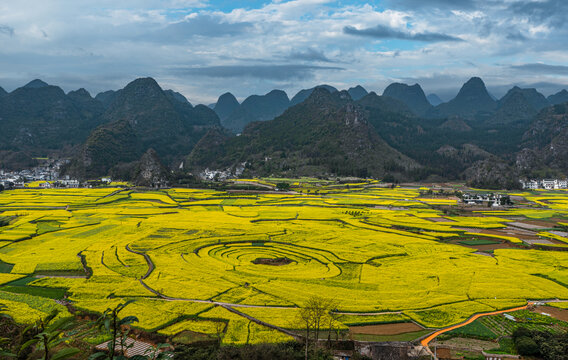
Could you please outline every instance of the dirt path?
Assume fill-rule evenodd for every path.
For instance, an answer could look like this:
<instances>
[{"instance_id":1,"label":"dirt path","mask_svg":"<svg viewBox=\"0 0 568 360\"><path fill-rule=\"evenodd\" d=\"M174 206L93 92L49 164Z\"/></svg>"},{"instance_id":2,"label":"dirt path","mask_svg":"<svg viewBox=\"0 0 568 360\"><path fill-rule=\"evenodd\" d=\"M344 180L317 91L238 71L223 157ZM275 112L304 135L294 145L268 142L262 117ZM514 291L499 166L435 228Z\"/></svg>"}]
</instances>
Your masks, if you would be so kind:
<instances>
[{"instance_id":1,"label":"dirt path","mask_svg":"<svg viewBox=\"0 0 568 360\"><path fill-rule=\"evenodd\" d=\"M421 345L427 348L429 343L435 338L440 335L444 333L455 329L460 328L471 323L481 317L499 314L517 311L526 309L533 303L529 302L527 305L510 309L491 312L483 313L478 314L474 315L467 320L459 324L448 327L435 332L422 340Z\"/></svg>"},{"instance_id":2,"label":"dirt path","mask_svg":"<svg viewBox=\"0 0 568 360\"><path fill-rule=\"evenodd\" d=\"M293 337L294 338L298 340L299 339L303 339L303 337L298 334L297 333L265 322L255 318L247 314L241 312L235 309L230 306L221 306L224 308L229 311L234 313L247 319L258 324L281 332Z\"/></svg>"},{"instance_id":3,"label":"dirt path","mask_svg":"<svg viewBox=\"0 0 568 360\"><path fill-rule=\"evenodd\" d=\"M148 270L146 274L141 277L141 279L145 279L148 278L153 271L155 267L154 263L151 260L149 256L149 255L146 254L141 252L135 251L129 248L129 244L125 246L126 250L132 253L143 256L144 257L146 261L148 266Z\"/></svg>"}]
</instances>

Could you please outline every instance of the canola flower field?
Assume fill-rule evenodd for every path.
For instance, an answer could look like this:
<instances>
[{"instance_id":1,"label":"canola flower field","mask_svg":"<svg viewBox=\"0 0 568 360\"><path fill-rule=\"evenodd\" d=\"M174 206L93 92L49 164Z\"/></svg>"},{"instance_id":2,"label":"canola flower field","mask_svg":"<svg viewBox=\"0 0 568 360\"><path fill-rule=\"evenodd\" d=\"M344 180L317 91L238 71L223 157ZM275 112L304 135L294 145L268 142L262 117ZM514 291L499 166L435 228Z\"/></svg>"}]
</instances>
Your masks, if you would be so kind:
<instances>
[{"instance_id":1,"label":"canola flower field","mask_svg":"<svg viewBox=\"0 0 568 360\"><path fill-rule=\"evenodd\" d=\"M535 231L535 237L557 241L537 248L514 236L482 231L506 229L515 221L554 218L549 227L568 224L568 192L516 193L531 205L521 208L482 209L464 214L443 210L457 207L457 199L424 197L418 188L380 188L375 181L344 185L294 181L291 192L232 192L178 188L156 191L120 188L76 189L26 189L0 192L0 216L10 223L0 228L0 303L17 322L29 323L57 308L65 314L68 310L59 300L64 296L75 308L97 314L127 299L136 299L121 314L138 316L140 328L173 337L183 332L223 337L223 342L236 344L287 341L289 335L251 321L245 315L284 329L300 328L294 320L299 307L313 295L334 299L340 329L353 325L412 321L431 329L456 324L477 313L510 308L526 304L527 300L568 299L568 256L562 237L548 229ZM512 244L508 247L484 253L449 240L479 236Z\"/></svg>"}]
</instances>

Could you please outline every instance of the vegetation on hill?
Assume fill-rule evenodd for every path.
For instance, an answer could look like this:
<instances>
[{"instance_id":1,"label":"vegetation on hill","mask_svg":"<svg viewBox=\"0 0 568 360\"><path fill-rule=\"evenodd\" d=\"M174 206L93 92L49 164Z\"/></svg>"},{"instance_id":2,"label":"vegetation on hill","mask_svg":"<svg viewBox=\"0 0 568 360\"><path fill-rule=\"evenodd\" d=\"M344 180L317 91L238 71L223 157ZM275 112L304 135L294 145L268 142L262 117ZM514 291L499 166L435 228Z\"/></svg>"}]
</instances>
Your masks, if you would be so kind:
<instances>
[{"instance_id":1,"label":"vegetation on hill","mask_svg":"<svg viewBox=\"0 0 568 360\"><path fill-rule=\"evenodd\" d=\"M318 173L361 176L383 176L390 171L398 173L419 167L415 162L390 147L375 131L365 112L353 103L347 92L337 92L332 94L322 88L317 88L305 102L290 108L281 116L271 121L254 123L248 126L240 136L229 138L224 141L217 134L216 141L208 141L196 147L187 159L189 168L203 168L206 163L208 168L228 168L246 162L247 166L246 171L251 174L266 175L276 173L283 174L306 175Z\"/></svg>"}]
</instances>

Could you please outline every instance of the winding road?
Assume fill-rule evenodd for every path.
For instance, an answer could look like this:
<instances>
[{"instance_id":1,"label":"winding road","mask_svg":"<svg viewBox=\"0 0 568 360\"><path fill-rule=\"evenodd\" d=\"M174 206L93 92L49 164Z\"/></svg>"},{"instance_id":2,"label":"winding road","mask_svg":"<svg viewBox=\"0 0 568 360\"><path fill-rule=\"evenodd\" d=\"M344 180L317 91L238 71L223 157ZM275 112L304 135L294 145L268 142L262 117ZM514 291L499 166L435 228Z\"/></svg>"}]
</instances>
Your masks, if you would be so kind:
<instances>
[{"instance_id":1,"label":"winding road","mask_svg":"<svg viewBox=\"0 0 568 360\"><path fill-rule=\"evenodd\" d=\"M444 333L467 325L471 323L481 317L511 312L527 309L529 305L534 304L530 301L527 305L510 309L491 312L476 314L471 317L467 320L459 324L454 325L437 331L425 338L421 341L421 345L427 348L430 342L438 336Z\"/></svg>"}]
</instances>

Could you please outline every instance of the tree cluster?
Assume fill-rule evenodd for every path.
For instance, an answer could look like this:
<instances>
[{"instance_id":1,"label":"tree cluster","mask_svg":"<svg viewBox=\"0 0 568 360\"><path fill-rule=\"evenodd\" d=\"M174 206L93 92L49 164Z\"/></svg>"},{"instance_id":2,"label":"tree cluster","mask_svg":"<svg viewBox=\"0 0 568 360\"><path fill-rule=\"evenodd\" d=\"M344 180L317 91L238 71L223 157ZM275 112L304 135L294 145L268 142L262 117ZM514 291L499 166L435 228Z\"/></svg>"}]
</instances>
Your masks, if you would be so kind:
<instances>
[{"instance_id":1,"label":"tree cluster","mask_svg":"<svg viewBox=\"0 0 568 360\"><path fill-rule=\"evenodd\" d=\"M554 334L548 331L532 330L523 327L519 327L513 334L513 339L517 350L520 355L527 356L538 356L545 360L568 360L568 333L562 333Z\"/></svg>"}]
</instances>

